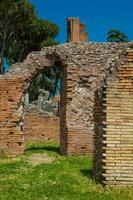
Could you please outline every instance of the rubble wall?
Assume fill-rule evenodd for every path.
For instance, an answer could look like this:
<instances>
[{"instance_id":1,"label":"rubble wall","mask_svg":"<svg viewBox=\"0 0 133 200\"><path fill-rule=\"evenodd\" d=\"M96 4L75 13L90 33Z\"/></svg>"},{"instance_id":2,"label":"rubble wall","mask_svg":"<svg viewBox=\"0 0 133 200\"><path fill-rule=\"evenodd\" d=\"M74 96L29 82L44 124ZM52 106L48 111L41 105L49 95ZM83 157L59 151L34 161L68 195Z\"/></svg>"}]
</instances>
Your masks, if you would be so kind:
<instances>
[{"instance_id":1,"label":"rubble wall","mask_svg":"<svg viewBox=\"0 0 133 200\"><path fill-rule=\"evenodd\" d=\"M132 44L128 43L123 43L117 44L113 43L92 43L83 42L79 43L71 43L50 47L44 48L40 51L30 53L24 62L13 65L8 73L0 77L1 88L0 93L0 111L1 116L0 131L1 142L0 148L4 151L8 151L12 153L22 153L24 137L23 130L23 125L24 121L22 122L24 111L23 106L20 114L19 109L22 102L22 98L24 95L29 84L38 73L54 65L54 63L58 64L61 69L61 92L60 115L60 145L61 153L66 155L71 154L92 154L94 144L93 142L95 130L94 117L95 92L99 89L106 78L109 77L112 71L123 59L123 55L125 55L126 49ZM11 95L14 95L14 98L11 102L6 93L2 91L5 91ZM10 131L7 125L7 118L10 125ZM17 120L13 121L15 113L17 116ZM15 83L11 81L15 79ZM9 134L11 130L13 134ZM10 149L10 145L14 147Z\"/></svg>"}]
</instances>

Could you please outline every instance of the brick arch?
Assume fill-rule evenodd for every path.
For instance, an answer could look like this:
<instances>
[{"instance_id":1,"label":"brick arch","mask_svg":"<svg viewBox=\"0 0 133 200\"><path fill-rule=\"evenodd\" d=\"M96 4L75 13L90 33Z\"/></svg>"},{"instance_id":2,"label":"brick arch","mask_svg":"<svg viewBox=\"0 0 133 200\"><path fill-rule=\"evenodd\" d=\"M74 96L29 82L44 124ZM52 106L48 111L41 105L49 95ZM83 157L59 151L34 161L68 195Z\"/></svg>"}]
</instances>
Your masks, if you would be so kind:
<instances>
[{"instance_id":1,"label":"brick arch","mask_svg":"<svg viewBox=\"0 0 133 200\"><path fill-rule=\"evenodd\" d=\"M61 67L63 76L62 83L63 92L61 96L61 153L66 155L71 154L92 154L93 150L94 121L93 117L94 99L94 93L99 88L101 83L106 76L114 67L117 62L119 63L125 51L130 44L92 43L74 43L70 44L65 44L54 47L45 48L40 51L30 53L27 58L23 63L18 63L12 66L9 72L5 75L0 77L0 149L12 154L20 154L24 151L23 142L23 133L21 130L21 118L23 114L23 95L27 88L28 84L36 75L36 74L45 69L52 66L54 62L58 62Z\"/></svg>"},{"instance_id":2,"label":"brick arch","mask_svg":"<svg viewBox=\"0 0 133 200\"><path fill-rule=\"evenodd\" d=\"M48 50L47 47L45 51L31 52L27 57L22 63L17 63L13 65L12 66L7 74L7 75L18 76L23 77L24 81L28 81L28 82L32 80L35 76L42 71L47 70L45 69L49 68L54 65L55 61L57 63L59 63L60 67L65 67L67 66L67 62L66 55L64 54L59 53L54 50L54 49L50 51L48 47Z\"/></svg>"},{"instance_id":3,"label":"brick arch","mask_svg":"<svg viewBox=\"0 0 133 200\"><path fill-rule=\"evenodd\" d=\"M24 141L23 126L24 118L23 120L24 108L24 96L30 83L38 74L54 65L54 63L58 63L59 67L61 68L61 72L64 80L63 87L62 96L65 96L66 90L65 86L65 82L66 70L67 64L64 58L66 56L63 56L63 60L61 56L61 55L56 54L54 51L49 54L44 53L46 52L41 51L39 52L33 52L25 59L23 63L18 63L12 66L8 73L3 76L0 77L1 91L0 102L1 114L0 116L2 117L1 121L0 134L0 147L1 151L3 151L9 154L18 155L24 152ZM64 147L64 142L61 142L61 145L62 153L65 153ZM60 126L64 127L65 126L64 121L63 119ZM64 110L63 112L61 108L61 116L64 117ZM65 109L65 105L63 103L63 110ZM60 141L64 140L64 136Z\"/></svg>"}]
</instances>

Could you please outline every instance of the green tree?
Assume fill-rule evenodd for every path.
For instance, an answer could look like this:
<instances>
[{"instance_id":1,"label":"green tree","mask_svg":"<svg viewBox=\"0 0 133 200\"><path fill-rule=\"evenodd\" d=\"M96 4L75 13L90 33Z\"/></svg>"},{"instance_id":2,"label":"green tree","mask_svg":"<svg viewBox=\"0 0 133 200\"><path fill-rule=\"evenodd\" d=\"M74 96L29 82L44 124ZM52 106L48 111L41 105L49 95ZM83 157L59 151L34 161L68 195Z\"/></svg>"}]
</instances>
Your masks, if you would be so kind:
<instances>
[{"instance_id":1,"label":"green tree","mask_svg":"<svg viewBox=\"0 0 133 200\"><path fill-rule=\"evenodd\" d=\"M116 29L112 29L108 32L107 37L107 41L110 42L128 42L128 36L124 33Z\"/></svg>"},{"instance_id":2,"label":"green tree","mask_svg":"<svg viewBox=\"0 0 133 200\"><path fill-rule=\"evenodd\" d=\"M30 95L30 102L31 102L38 99L38 95L39 89L43 89L47 91L49 91L50 95L50 98L52 98L56 95L56 91L57 89L60 94L60 87L59 83L60 79L60 67L55 65L56 66L54 66L50 68L46 71L40 74L34 79L33 80L29 87L28 91Z\"/></svg>"},{"instance_id":3,"label":"green tree","mask_svg":"<svg viewBox=\"0 0 133 200\"><path fill-rule=\"evenodd\" d=\"M11 64L17 62L23 61L26 57L28 53L32 51L39 50L44 46L54 45L59 43L55 40L55 39L59 32L59 29L57 25L47 20L45 20L38 18L35 10L34 6L29 3L28 0L0 0L0 73L3 73L3 69L5 57L9 62Z\"/></svg>"}]
</instances>

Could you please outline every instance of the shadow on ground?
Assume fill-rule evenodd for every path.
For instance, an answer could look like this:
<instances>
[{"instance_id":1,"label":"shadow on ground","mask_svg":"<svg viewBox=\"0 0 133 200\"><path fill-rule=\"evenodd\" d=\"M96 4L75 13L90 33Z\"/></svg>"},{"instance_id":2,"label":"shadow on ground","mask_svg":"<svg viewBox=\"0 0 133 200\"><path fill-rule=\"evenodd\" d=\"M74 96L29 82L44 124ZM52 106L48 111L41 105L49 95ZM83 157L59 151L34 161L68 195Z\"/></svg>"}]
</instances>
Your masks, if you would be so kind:
<instances>
[{"instance_id":1,"label":"shadow on ground","mask_svg":"<svg viewBox=\"0 0 133 200\"><path fill-rule=\"evenodd\" d=\"M91 169L84 169L80 171L83 175L94 181L95 181L94 175L93 174L93 170Z\"/></svg>"},{"instance_id":2,"label":"shadow on ground","mask_svg":"<svg viewBox=\"0 0 133 200\"><path fill-rule=\"evenodd\" d=\"M60 148L58 147L44 146L32 146L27 148L26 147L25 152L35 151L33 152L40 151L45 151L54 152L60 154Z\"/></svg>"}]
</instances>

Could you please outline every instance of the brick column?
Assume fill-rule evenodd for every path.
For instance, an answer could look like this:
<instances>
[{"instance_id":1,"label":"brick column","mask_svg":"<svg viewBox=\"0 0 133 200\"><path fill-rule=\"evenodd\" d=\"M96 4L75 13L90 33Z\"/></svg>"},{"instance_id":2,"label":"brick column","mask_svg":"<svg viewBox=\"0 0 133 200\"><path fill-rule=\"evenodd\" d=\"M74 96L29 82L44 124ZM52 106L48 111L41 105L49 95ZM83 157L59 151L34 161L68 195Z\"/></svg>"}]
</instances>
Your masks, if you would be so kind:
<instances>
[{"instance_id":1,"label":"brick column","mask_svg":"<svg viewBox=\"0 0 133 200\"><path fill-rule=\"evenodd\" d=\"M21 77L14 77L16 78L5 76L1 76L0 79L0 151L4 152L4 153L17 155L23 153L24 148L23 145L24 138L23 137L22 122L23 124L23 103L22 99L23 95L22 90L23 86L23 82Z\"/></svg>"},{"instance_id":2,"label":"brick column","mask_svg":"<svg viewBox=\"0 0 133 200\"><path fill-rule=\"evenodd\" d=\"M102 178L102 182L106 185L133 185L133 77L133 50L128 50L126 55L125 62L119 66L116 78L107 80L107 85L104 91L103 101L104 101L103 113L105 113L105 118L102 119L102 124L98 133L102 132L102 136L99 140L98 146L96 148L101 150L99 152L100 162L95 161L95 168L100 163L99 174L101 174L100 178ZM101 119L99 115L99 120ZM98 151L97 154L98 157Z\"/></svg>"}]
</instances>

